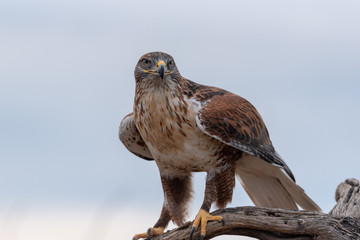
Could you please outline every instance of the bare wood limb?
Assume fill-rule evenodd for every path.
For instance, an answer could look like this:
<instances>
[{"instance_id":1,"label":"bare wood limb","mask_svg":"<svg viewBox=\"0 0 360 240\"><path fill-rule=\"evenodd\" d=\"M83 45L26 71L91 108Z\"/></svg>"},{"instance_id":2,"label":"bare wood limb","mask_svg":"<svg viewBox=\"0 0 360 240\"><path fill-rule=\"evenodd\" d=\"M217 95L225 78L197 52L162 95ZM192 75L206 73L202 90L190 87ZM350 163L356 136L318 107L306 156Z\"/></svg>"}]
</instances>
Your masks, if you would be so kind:
<instances>
[{"instance_id":1,"label":"bare wood limb","mask_svg":"<svg viewBox=\"0 0 360 240\"><path fill-rule=\"evenodd\" d=\"M229 208L215 211L211 214L224 216L226 223L223 227L221 223L215 222L209 222L207 226L207 235L206 240L223 234L230 235L243 235L263 239L334 239L338 240L343 239L360 239L360 221L353 218L346 217L342 218L335 218L325 214L304 211L300 211L276 209L253 207L240 207L236 208ZM189 239L191 227L191 223L188 223L177 229L168 232L159 237L154 239L158 240L177 239ZM200 239L199 230L194 233L194 239Z\"/></svg>"},{"instance_id":2,"label":"bare wood limb","mask_svg":"<svg viewBox=\"0 0 360 240\"><path fill-rule=\"evenodd\" d=\"M209 222L207 226L206 240L221 235L241 235L248 236L260 239L267 239L271 240L280 239L305 240L305 239L328 240L346 240L348 239L353 240L360 239L360 214L359 201L360 197L359 188L359 181L355 179L348 179L337 188L336 196L337 204L329 214L300 211L278 209L255 207L246 207L230 208L214 211L212 215L222 215L227 223L223 226L220 222ZM167 232L160 236L152 238L154 240L189 239L192 222L188 222L176 229ZM200 239L200 234L198 229L194 234L194 239Z\"/></svg>"}]
</instances>

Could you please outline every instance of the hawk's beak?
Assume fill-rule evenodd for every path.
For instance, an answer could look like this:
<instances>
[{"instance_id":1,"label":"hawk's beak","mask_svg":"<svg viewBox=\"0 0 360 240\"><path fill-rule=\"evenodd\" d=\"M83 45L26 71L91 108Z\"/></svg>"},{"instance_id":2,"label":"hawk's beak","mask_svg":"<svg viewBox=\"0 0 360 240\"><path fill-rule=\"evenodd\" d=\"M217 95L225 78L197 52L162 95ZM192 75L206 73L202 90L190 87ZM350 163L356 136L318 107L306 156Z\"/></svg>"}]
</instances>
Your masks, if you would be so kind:
<instances>
[{"instance_id":1,"label":"hawk's beak","mask_svg":"<svg viewBox=\"0 0 360 240\"><path fill-rule=\"evenodd\" d=\"M158 61L157 66L156 64L157 68L155 72L159 74L162 79L163 79L165 73L165 69L166 65L164 61Z\"/></svg>"}]
</instances>

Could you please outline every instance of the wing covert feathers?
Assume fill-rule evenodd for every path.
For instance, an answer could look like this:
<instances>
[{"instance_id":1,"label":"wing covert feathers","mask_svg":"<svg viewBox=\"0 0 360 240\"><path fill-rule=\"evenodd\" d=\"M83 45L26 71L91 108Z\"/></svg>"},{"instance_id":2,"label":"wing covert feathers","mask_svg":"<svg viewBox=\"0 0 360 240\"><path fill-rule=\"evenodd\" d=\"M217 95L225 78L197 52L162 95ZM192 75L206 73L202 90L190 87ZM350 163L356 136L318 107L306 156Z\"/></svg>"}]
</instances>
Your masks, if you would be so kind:
<instances>
[{"instance_id":1,"label":"wing covert feathers","mask_svg":"<svg viewBox=\"0 0 360 240\"><path fill-rule=\"evenodd\" d=\"M151 153L136 127L133 117L133 113L130 113L122 119L122 120L119 127L119 138L126 148L131 152L139 157L140 157L146 160L153 160L152 154Z\"/></svg>"},{"instance_id":2,"label":"wing covert feathers","mask_svg":"<svg viewBox=\"0 0 360 240\"><path fill-rule=\"evenodd\" d=\"M270 164L254 156L247 155L240 160L236 168L236 175L250 197L256 206L291 209L297 210L299 205L302 209L310 211L321 212L320 208L311 198L307 196L304 190L283 173L279 167Z\"/></svg>"}]
</instances>

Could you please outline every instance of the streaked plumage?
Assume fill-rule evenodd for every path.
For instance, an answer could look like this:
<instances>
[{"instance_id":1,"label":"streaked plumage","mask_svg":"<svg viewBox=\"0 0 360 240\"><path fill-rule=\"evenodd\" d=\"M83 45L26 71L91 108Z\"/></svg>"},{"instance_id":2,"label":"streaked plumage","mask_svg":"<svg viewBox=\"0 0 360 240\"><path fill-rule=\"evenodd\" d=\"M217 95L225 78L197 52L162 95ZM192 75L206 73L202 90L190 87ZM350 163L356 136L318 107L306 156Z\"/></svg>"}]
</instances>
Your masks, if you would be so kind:
<instances>
[{"instance_id":1,"label":"streaked plumage","mask_svg":"<svg viewBox=\"0 0 360 240\"><path fill-rule=\"evenodd\" d=\"M223 208L231 201L236 175L254 203L258 206L297 209L297 204L306 210L321 211L319 207L313 202L295 182L295 178L289 168L274 148L271 141L266 127L259 113L249 102L239 96L222 89L198 84L182 77L179 72L172 57L167 54L159 52L152 52L141 57L135 69L136 89L133 112L126 116L120 124L119 137L129 151L147 160L154 159L159 169L165 197L161 215L155 227L146 234L135 235L134 239L161 233L171 219L179 225L185 221L187 205L191 197L191 172L206 171L207 175L204 201L198 216L205 216L210 220L221 220L221 217L208 215L212 203L216 203L218 207ZM207 220L201 221L197 218L194 223L194 228L199 224L206 225ZM203 229L200 234L206 235Z\"/></svg>"}]
</instances>

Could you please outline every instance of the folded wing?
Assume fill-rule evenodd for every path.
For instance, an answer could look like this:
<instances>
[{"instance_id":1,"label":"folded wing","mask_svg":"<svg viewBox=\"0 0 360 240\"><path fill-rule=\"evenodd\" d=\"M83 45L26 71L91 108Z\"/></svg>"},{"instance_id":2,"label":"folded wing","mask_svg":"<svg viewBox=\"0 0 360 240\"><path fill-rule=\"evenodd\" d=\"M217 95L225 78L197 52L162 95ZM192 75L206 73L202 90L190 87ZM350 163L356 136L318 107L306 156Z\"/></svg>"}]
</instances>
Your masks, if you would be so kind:
<instances>
[{"instance_id":1,"label":"folded wing","mask_svg":"<svg viewBox=\"0 0 360 240\"><path fill-rule=\"evenodd\" d=\"M139 157L140 157L146 160L153 160L152 154L151 153L136 127L134 120L133 113L130 113L122 119L122 120L119 127L119 138L120 140L128 150Z\"/></svg>"},{"instance_id":2,"label":"folded wing","mask_svg":"<svg viewBox=\"0 0 360 240\"><path fill-rule=\"evenodd\" d=\"M260 115L253 105L243 98L234 94L218 88L204 86L194 98L201 106L197 113L197 123L200 129L206 134L219 140L224 143L249 154L260 158L285 170L289 177L295 181L295 179L290 169L280 156L275 150L269 137L267 129Z\"/></svg>"}]
</instances>

